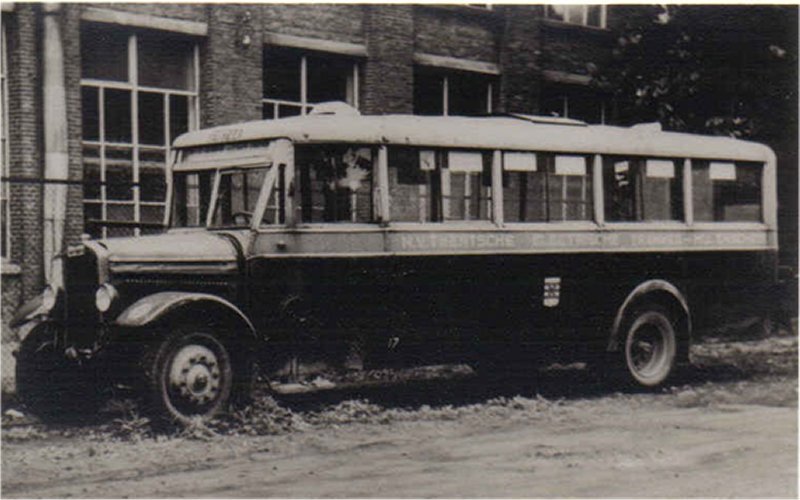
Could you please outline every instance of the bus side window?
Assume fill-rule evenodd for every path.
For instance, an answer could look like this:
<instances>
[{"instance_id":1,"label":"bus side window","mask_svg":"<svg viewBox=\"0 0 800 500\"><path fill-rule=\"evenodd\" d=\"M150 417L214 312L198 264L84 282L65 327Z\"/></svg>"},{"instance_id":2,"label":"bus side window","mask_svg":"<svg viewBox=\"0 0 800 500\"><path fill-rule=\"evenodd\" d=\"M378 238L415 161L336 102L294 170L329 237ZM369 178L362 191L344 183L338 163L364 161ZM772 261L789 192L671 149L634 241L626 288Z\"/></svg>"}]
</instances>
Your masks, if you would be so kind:
<instances>
[{"instance_id":1,"label":"bus side window","mask_svg":"<svg viewBox=\"0 0 800 500\"><path fill-rule=\"evenodd\" d=\"M313 145L298 147L296 151L296 170L299 182L300 200L300 218L302 222L357 222L362 223L374 221L373 173L374 167L372 148L353 145Z\"/></svg>"},{"instance_id":2,"label":"bus side window","mask_svg":"<svg viewBox=\"0 0 800 500\"><path fill-rule=\"evenodd\" d=\"M445 221L454 220L491 220L492 214L491 183L491 154L477 151L448 151L446 158L446 164L441 176L442 182L442 214Z\"/></svg>"},{"instance_id":3,"label":"bus side window","mask_svg":"<svg viewBox=\"0 0 800 500\"><path fill-rule=\"evenodd\" d=\"M761 176L763 165L755 163L692 160L692 182L694 217L695 221L720 221L761 222L763 217Z\"/></svg>"},{"instance_id":4,"label":"bus side window","mask_svg":"<svg viewBox=\"0 0 800 500\"><path fill-rule=\"evenodd\" d=\"M557 221L593 220L593 200L591 156L575 155L546 155L548 196L548 221Z\"/></svg>"},{"instance_id":5,"label":"bus side window","mask_svg":"<svg viewBox=\"0 0 800 500\"><path fill-rule=\"evenodd\" d=\"M388 167L390 210L391 220L401 222L432 222L430 206L431 205L430 196L431 189L430 182L430 171L435 169L435 153L431 151L421 151L415 148L390 146L388 150ZM424 165L424 171L422 162L427 160L432 163Z\"/></svg>"},{"instance_id":6,"label":"bus side window","mask_svg":"<svg viewBox=\"0 0 800 500\"><path fill-rule=\"evenodd\" d=\"M445 151L397 147L389 147L388 155L389 192L391 220L401 222L432 222L474 220L491 220L491 153L479 151Z\"/></svg>"},{"instance_id":7,"label":"bus side window","mask_svg":"<svg viewBox=\"0 0 800 500\"><path fill-rule=\"evenodd\" d=\"M682 176L683 160L625 157L603 157L605 218L610 222L633 221L683 221L683 191Z\"/></svg>"},{"instance_id":8,"label":"bus side window","mask_svg":"<svg viewBox=\"0 0 800 500\"><path fill-rule=\"evenodd\" d=\"M503 156L504 172L504 221L509 222L553 222L587 220L593 220L593 202L591 156L579 155L555 155L551 153L505 152Z\"/></svg>"},{"instance_id":9,"label":"bus side window","mask_svg":"<svg viewBox=\"0 0 800 500\"><path fill-rule=\"evenodd\" d=\"M532 152L503 152L503 199L504 221L509 222L547 222L547 208L546 173L543 157Z\"/></svg>"},{"instance_id":10,"label":"bus side window","mask_svg":"<svg viewBox=\"0 0 800 500\"><path fill-rule=\"evenodd\" d=\"M683 160L663 159L647 159L645 163L645 170L643 178L643 195L642 208L644 220L651 221L684 221L683 198Z\"/></svg>"}]
</instances>

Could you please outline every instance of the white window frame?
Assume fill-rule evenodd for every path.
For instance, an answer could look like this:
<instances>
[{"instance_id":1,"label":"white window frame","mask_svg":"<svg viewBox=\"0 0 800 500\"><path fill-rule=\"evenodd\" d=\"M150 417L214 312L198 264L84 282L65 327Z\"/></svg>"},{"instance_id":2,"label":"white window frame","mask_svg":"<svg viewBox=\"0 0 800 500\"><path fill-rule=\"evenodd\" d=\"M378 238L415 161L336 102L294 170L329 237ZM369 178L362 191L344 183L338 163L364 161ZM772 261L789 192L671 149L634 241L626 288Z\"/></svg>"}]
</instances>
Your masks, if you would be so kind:
<instances>
[{"instance_id":1,"label":"white window frame","mask_svg":"<svg viewBox=\"0 0 800 500\"><path fill-rule=\"evenodd\" d=\"M300 81L298 82L300 87L300 101L295 101L265 97L262 96L262 105L273 105L273 114L272 119L278 119L280 116L280 107L284 106L299 107L301 111L301 116L305 116L317 103L308 102L308 82L307 78L308 64L308 55L302 54L300 61ZM352 61L352 71L348 77L348 86L346 99L347 103L356 109L360 109L359 96L359 82L360 64L358 60Z\"/></svg>"},{"instance_id":2,"label":"white window frame","mask_svg":"<svg viewBox=\"0 0 800 500\"><path fill-rule=\"evenodd\" d=\"M167 200L159 201L142 201L139 183L140 177L140 151L163 151L165 183L167 174L167 163L172 151L171 143L175 138L171 136L170 100L172 96L184 96L188 98L188 130L198 130L200 121L199 93L200 79L199 45L195 42L192 57L192 90L170 89L138 85L138 35L133 32L128 35L127 56L128 82L81 78L81 88L96 88L98 95L98 140L82 140L82 145L99 148L100 173L101 177L100 199L84 198L83 205L101 205L101 220L108 220L108 206L134 206L134 222L141 222L141 208L145 206L161 207L166 211ZM107 196L106 177L106 147L118 147L131 148L133 174L132 200L109 200ZM131 143L110 142L105 140L105 116L104 107L105 93L108 89L129 91L131 96ZM138 97L140 92L156 93L164 96L164 146L139 144ZM108 227L103 225L101 233L102 238L108 237ZM141 235L141 229L137 227L133 230L135 236Z\"/></svg>"}]
</instances>

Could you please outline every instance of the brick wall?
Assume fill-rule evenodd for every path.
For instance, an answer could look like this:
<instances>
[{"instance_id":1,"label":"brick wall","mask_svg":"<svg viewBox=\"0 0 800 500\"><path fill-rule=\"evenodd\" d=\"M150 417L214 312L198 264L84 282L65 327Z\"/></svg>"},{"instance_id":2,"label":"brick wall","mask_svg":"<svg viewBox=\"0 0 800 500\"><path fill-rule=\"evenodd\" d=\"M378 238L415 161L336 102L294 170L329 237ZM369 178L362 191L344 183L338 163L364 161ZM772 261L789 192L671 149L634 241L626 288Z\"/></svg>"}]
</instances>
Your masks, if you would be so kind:
<instances>
[{"instance_id":1,"label":"brick wall","mask_svg":"<svg viewBox=\"0 0 800 500\"><path fill-rule=\"evenodd\" d=\"M208 36L201 50L201 83L200 87L201 127L258 119L262 117L261 102L263 90L262 58L263 50L262 43L263 35L259 10L249 5L209 5L207 15L209 29ZM250 44L242 43L246 36L249 36Z\"/></svg>"},{"instance_id":2,"label":"brick wall","mask_svg":"<svg viewBox=\"0 0 800 500\"><path fill-rule=\"evenodd\" d=\"M599 67L603 65L609 58L615 39L610 31L565 24L543 23L541 27L541 45L547 49L541 54L540 63L543 69L560 71L573 74L588 75L587 64L592 63Z\"/></svg>"},{"instance_id":3,"label":"brick wall","mask_svg":"<svg viewBox=\"0 0 800 500\"><path fill-rule=\"evenodd\" d=\"M64 67L67 105L69 167L69 179L73 181L80 181L84 178L81 157L81 130L82 124L80 80L81 76L80 21L82 6L75 4L62 4L61 27L64 55ZM83 207L83 191L81 185L69 185L68 189L64 245L74 244L79 241L84 228Z\"/></svg>"},{"instance_id":4,"label":"brick wall","mask_svg":"<svg viewBox=\"0 0 800 500\"><path fill-rule=\"evenodd\" d=\"M263 26L266 31L270 32L353 43L365 43L364 26L364 11L370 7L360 5L314 4L266 4L261 7L263 19Z\"/></svg>"},{"instance_id":5,"label":"brick wall","mask_svg":"<svg viewBox=\"0 0 800 500\"><path fill-rule=\"evenodd\" d=\"M8 53L8 86L9 122L15 125L9 128L10 175L38 180L41 174L40 133L39 125L40 121L39 36L38 7L34 4L18 4L13 13L3 13L3 21L7 31ZM4 260L2 271L2 332L0 336L0 362L2 366L2 388L4 392L13 387L15 360L11 353L17 346L16 333L7 326L14 313L24 300L34 295L41 289L43 280L42 257L42 186L35 183L19 183L10 185L11 248L9 259Z\"/></svg>"},{"instance_id":6,"label":"brick wall","mask_svg":"<svg viewBox=\"0 0 800 500\"><path fill-rule=\"evenodd\" d=\"M540 74L541 69L539 60L541 51L540 20L542 13L542 6L526 6L518 5L513 7L508 6L498 7L503 18L500 59L501 70L500 85L500 99L497 107L497 111L528 113L535 113L538 109Z\"/></svg>"},{"instance_id":7,"label":"brick wall","mask_svg":"<svg viewBox=\"0 0 800 500\"><path fill-rule=\"evenodd\" d=\"M415 51L420 52L452 57L491 62L497 62L499 40L497 35L500 25L497 13L477 9L457 8L438 6L415 6L414 14Z\"/></svg>"},{"instance_id":8,"label":"brick wall","mask_svg":"<svg viewBox=\"0 0 800 500\"><path fill-rule=\"evenodd\" d=\"M42 174L41 133L41 80L39 71L40 61L38 5L22 3L15 5L15 11L8 16L11 21L8 25L9 51L8 85L9 95L9 121L15 125L9 129L10 149L10 170L12 176L39 179ZM11 247L11 261L21 267L21 299L27 299L38 293L43 283L42 254L43 250L42 231L42 185L34 183L18 183L10 185Z\"/></svg>"},{"instance_id":9,"label":"brick wall","mask_svg":"<svg viewBox=\"0 0 800 500\"><path fill-rule=\"evenodd\" d=\"M385 5L366 6L365 30L367 39L368 58L364 66L364 86L362 94L362 111L366 114L397 113L411 113L413 109L413 61L414 45L413 40L414 24L413 7L409 5Z\"/></svg>"}]
</instances>

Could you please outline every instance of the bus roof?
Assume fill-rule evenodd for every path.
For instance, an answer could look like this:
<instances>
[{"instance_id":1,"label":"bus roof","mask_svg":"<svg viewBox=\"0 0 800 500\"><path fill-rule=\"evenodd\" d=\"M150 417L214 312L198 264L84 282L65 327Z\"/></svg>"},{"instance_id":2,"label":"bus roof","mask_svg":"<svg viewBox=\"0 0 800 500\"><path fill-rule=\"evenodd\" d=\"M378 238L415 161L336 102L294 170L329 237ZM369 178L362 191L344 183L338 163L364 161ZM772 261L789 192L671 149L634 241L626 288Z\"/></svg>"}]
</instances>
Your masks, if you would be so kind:
<instances>
[{"instance_id":1,"label":"bus roof","mask_svg":"<svg viewBox=\"0 0 800 500\"><path fill-rule=\"evenodd\" d=\"M347 116L321 114L270 120L254 121L210 128L186 133L177 138L174 144L177 148L204 146L218 144L286 138L295 143L326 143L385 144L474 149L496 149L670 157L681 158L699 158L765 162L774 161L774 154L771 149L762 144L730 138L661 131L657 124L626 127L587 124L570 120L557 120L521 115L474 117L419 116L413 115Z\"/></svg>"}]
</instances>

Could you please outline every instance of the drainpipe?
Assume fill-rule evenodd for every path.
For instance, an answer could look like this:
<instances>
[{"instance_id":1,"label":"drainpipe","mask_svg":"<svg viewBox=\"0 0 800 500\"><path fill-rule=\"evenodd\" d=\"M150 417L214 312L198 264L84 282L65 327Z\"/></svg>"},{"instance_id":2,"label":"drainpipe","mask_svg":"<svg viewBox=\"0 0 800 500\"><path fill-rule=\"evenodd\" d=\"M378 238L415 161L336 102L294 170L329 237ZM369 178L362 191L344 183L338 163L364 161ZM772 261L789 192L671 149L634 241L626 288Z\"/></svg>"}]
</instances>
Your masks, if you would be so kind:
<instances>
[{"instance_id":1,"label":"drainpipe","mask_svg":"<svg viewBox=\"0 0 800 500\"><path fill-rule=\"evenodd\" d=\"M44 55L43 75L44 137L45 160L44 169L44 264L45 276L49 282L51 276L51 260L62 248L67 202L67 186L65 182L68 178L68 136L63 48L59 22L60 4L48 3L43 7L44 17L43 49Z\"/></svg>"}]
</instances>

